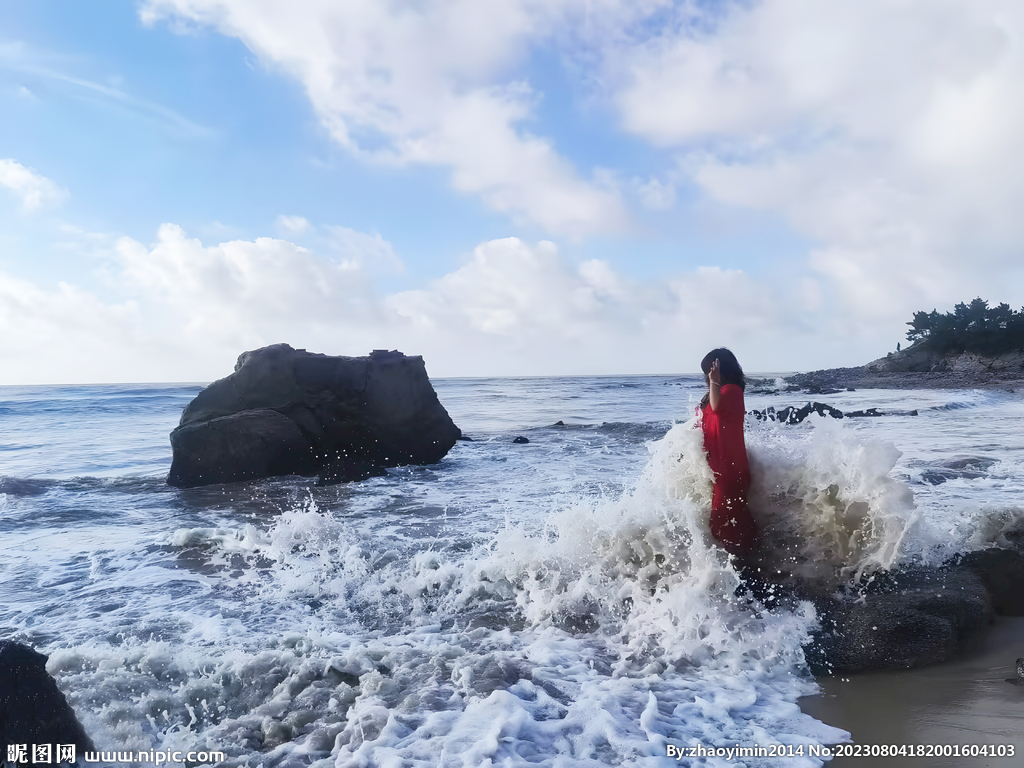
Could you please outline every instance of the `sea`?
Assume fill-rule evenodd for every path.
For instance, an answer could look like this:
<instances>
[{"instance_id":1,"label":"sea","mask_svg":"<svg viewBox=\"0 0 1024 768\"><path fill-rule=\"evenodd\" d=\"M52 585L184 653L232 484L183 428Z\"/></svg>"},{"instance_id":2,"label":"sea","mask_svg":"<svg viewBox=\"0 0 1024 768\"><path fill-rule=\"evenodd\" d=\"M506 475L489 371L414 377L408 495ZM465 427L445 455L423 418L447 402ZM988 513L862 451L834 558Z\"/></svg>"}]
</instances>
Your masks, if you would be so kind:
<instances>
[{"instance_id":1,"label":"sea","mask_svg":"<svg viewBox=\"0 0 1024 768\"><path fill-rule=\"evenodd\" d=\"M206 753L163 764L247 766L775 766L820 766L828 760L820 748L850 740L843 723L822 722L801 711L798 700L819 690L804 655L818 619L811 603L785 599L763 602L742 588L735 563L711 540L707 525L712 480L693 419L705 387L701 376L434 379L439 399L466 436L436 465L402 467L363 482L322 487L298 476L182 490L165 485L171 457L168 434L202 384L1 387L0 395L0 638L25 642L50 657L47 666L98 748L142 766L138 752ZM1024 522L1024 395L1018 391L860 390L808 397L769 375L765 386L747 388L748 411L821 401L845 412L874 408L887 415L837 420L814 415L798 425L746 417L746 438L753 477L750 504L772 553L761 565L830 585L864 583L880 571L911 562L938 564L956 554L1000 543ZM739 758L741 746L762 750Z\"/></svg>"}]
</instances>

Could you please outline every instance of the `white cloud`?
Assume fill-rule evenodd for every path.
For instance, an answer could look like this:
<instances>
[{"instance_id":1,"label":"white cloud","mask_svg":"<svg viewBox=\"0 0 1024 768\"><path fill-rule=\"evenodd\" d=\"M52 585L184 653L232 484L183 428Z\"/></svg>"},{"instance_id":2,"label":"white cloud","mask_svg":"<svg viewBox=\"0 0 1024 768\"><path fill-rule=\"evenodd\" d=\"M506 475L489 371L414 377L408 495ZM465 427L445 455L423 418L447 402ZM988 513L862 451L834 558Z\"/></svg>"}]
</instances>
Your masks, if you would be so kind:
<instances>
[{"instance_id":1,"label":"white cloud","mask_svg":"<svg viewBox=\"0 0 1024 768\"><path fill-rule=\"evenodd\" d=\"M11 159L0 159L0 186L10 189L21 199L22 208L26 211L34 211L43 207L57 205L67 196L67 192L49 179Z\"/></svg>"},{"instance_id":2,"label":"white cloud","mask_svg":"<svg viewBox=\"0 0 1024 768\"><path fill-rule=\"evenodd\" d=\"M2 383L113 381L204 381L226 374L240 351L278 342L331 354L365 354L373 348L397 348L426 358L432 376L674 372L695 370L706 349L723 344L732 346L750 370L782 367L782 361L772 352L781 334L793 345L784 361L794 366L803 349L819 360L817 329L807 327L801 303L790 301L785 289L761 284L741 271L708 267L682 272L667 282L636 282L603 261L568 262L550 241L532 245L514 238L485 242L475 249L462 266L416 290L385 296L376 291L362 263L331 259L283 240L268 238L207 245L166 223L151 246L123 237L111 251L95 251L109 259L106 291L119 298L104 301L83 289L63 284L49 290L0 273L0 354L5 360ZM379 237L345 230L353 241L374 244Z\"/></svg>"},{"instance_id":3,"label":"white cloud","mask_svg":"<svg viewBox=\"0 0 1024 768\"><path fill-rule=\"evenodd\" d=\"M387 305L412 323L411 339L459 373L500 375L695 371L702 355L718 344L731 344L755 366L765 366L767 356L757 357L755 341L769 325L780 325L777 293L739 271L702 268L679 275L667 282L638 283L625 277L604 261L592 260L576 265L565 262L552 242L531 246L513 237L480 244L462 267L420 289L388 297ZM451 359L455 350L462 359Z\"/></svg>"},{"instance_id":4,"label":"white cloud","mask_svg":"<svg viewBox=\"0 0 1024 768\"><path fill-rule=\"evenodd\" d=\"M278 335L337 325L380 325L382 318L373 291L357 264L331 262L287 241L261 237L253 241L233 241L207 247L174 224L161 225L156 243L149 247L125 237L115 245L119 269L117 280L134 294L144 296L147 303L169 310L168 321L190 334L201 335L223 343L248 344L261 342Z\"/></svg>"},{"instance_id":5,"label":"white cloud","mask_svg":"<svg viewBox=\"0 0 1024 768\"><path fill-rule=\"evenodd\" d=\"M0 272L0 354L4 361L2 383L85 383L148 379L147 346L135 331L139 318L139 307L133 303L107 304L81 289L62 283L49 290Z\"/></svg>"},{"instance_id":6,"label":"white cloud","mask_svg":"<svg viewBox=\"0 0 1024 768\"><path fill-rule=\"evenodd\" d=\"M676 197L675 185L670 182L664 182L653 178L646 181L638 179L634 180L634 186L643 206L653 210L666 210L671 208L675 205Z\"/></svg>"},{"instance_id":7,"label":"white cloud","mask_svg":"<svg viewBox=\"0 0 1024 768\"><path fill-rule=\"evenodd\" d=\"M310 225L309 221L304 217L295 215L279 215L276 221L278 228L282 231L290 235L298 235L304 233L309 229Z\"/></svg>"},{"instance_id":8,"label":"white cloud","mask_svg":"<svg viewBox=\"0 0 1024 768\"><path fill-rule=\"evenodd\" d=\"M1024 130L1024 6L1011 0L905 3L877 0L842 4L800 0L767 0L714 7L715 18L693 11L678 24L608 55L606 66L617 68L619 88L615 96L625 128L653 143L681 153L682 166L705 193L719 202L777 212L798 232L819 243L808 256L811 271L829 283L853 322L898 328L912 310L949 305L979 293L995 300L1024 303L1024 288L1011 279L1024 239L1024 144L1018 139Z\"/></svg>"},{"instance_id":9,"label":"white cloud","mask_svg":"<svg viewBox=\"0 0 1024 768\"><path fill-rule=\"evenodd\" d=\"M264 61L282 68L302 82L315 109L334 138L353 152L368 159L397 164L422 163L448 167L456 190L480 196L489 207L564 235L577 236L622 228L626 217L618 193L582 178L545 138L530 133L523 125L530 120L539 94L509 73L528 56L530 45L547 36L576 4L567 0L540 3L533 0L461 0L395 5L368 0L340 3L327 0L252 3L242 0L149 0L141 13L148 24L166 18L208 25L239 39Z\"/></svg>"},{"instance_id":10,"label":"white cloud","mask_svg":"<svg viewBox=\"0 0 1024 768\"><path fill-rule=\"evenodd\" d=\"M327 231L331 248L342 257L342 263L373 271L400 273L404 272L405 267L394 251L392 245L378 233L369 234L339 226L327 226Z\"/></svg>"},{"instance_id":11,"label":"white cloud","mask_svg":"<svg viewBox=\"0 0 1024 768\"><path fill-rule=\"evenodd\" d=\"M126 237L117 241L112 250L97 249L93 256L107 259L104 293L121 297L110 302L78 287L61 284L52 290L0 273L0 357L4 358L3 383L66 383L98 381L203 381L226 375L239 352L278 342L336 354L366 354L370 349L386 346L393 336L392 321L359 265L326 259L287 241L268 238L206 246L175 225L165 224L159 228L157 241L148 246Z\"/></svg>"},{"instance_id":12,"label":"white cloud","mask_svg":"<svg viewBox=\"0 0 1024 768\"><path fill-rule=\"evenodd\" d=\"M807 0L765 0L755 3L730 2L681 19L679 24L640 42L625 53L630 76L618 97L629 129L670 146L693 138L731 136L749 142L762 138L776 141L783 132L805 141L825 137L837 129L848 139L888 139L922 114L943 84L964 87L998 66L1012 50L1012 27L1018 13L1009 0L981 5L964 0L927 4L898 3L891 0L868 0L855 4L825 4Z\"/></svg>"},{"instance_id":13,"label":"white cloud","mask_svg":"<svg viewBox=\"0 0 1024 768\"><path fill-rule=\"evenodd\" d=\"M346 268L365 269L371 272L403 273L405 268L390 243L378 233L369 234L341 226L331 225L315 228L306 218L295 215L277 217L276 227L287 236L313 235L315 241L337 256L341 266Z\"/></svg>"},{"instance_id":14,"label":"white cloud","mask_svg":"<svg viewBox=\"0 0 1024 768\"><path fill-rule=\"evenodd\" d=\"M546 241L532 248L515 237L481 244L462 267L434 282L427 289L405 292L390 298L390 305L400 314L426 330L451 332L461 330L501 337L516 345L532 345L547 335L551 344L559 338L570 341L584 340L614 315L621 321L622 330L639 319L634 315L640 308L632 305L631 287L601 262L588 262L573 270L564 264L555 245Z\"/></svg>"}]
</instances>

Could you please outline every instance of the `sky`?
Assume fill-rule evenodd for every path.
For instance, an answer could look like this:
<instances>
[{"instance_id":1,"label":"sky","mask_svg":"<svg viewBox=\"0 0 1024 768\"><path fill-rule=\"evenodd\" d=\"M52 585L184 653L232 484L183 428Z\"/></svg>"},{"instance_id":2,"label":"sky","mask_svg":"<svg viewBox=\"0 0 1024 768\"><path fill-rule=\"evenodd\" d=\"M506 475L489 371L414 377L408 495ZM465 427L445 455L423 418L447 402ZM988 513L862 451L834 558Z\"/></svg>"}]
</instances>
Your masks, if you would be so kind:
<instances>
[{"instance_id":1,"label":"sky","mask_svg":"<svg viewBox=\"0 0 1024 768\"><path fill-rule=\"evenodd\" d=\"M686 373L713 347L731 347L748 372L782 372L862 364L896 349L913 314L975 298L1024 306L1024 5L1017 0L742 0L106 0L17 0L0 5L0 384L209 381L229 374L240 352L277 342L328 354L361 355L380 348L422 355L433 377Z\"/></svg>"}]
</instances>

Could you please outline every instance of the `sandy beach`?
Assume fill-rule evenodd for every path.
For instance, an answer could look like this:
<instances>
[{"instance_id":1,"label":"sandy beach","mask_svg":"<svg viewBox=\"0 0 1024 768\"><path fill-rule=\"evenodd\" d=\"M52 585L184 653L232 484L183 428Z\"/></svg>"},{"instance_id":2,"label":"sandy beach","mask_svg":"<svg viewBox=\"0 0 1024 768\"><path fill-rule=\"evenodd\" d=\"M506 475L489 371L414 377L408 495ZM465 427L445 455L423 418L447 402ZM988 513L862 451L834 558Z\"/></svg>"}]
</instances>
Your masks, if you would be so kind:
<instances>
[{"instance_id":1,"label":"sandy beach","mask_svg":"<svg viewBox=\"0 0 1024 768\"><path fill-rule=\"evenodd\" d=\"M1024 654L1024 617L1000 617L955 659L934 666L900 672L889 671L818 678L824 693L800 700L801 709L819 719L849 731L858 745L907 744L1014 745L1015 757L867 758L841 757L828 764L837 768L871 765L883 768L887 766L1016 766L1024 764L1024 686L1005 682L1016 677L1015 659Z\"/></svg>"}]
</instances>

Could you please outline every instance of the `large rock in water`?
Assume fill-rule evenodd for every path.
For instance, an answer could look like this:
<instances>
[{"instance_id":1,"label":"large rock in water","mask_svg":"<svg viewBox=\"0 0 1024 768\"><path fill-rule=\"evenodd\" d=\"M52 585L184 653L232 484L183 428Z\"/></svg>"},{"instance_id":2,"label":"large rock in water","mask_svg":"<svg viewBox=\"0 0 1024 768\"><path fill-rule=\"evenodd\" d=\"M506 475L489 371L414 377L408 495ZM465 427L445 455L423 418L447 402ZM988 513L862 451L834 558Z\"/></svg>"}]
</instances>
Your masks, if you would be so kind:
<instances>
[{"instance_id":1,"label":"large rock in water","mask_svg":"<svg viewBox=\"0 0 1024 768\"><path fill-rule=\"evenodd\" d=\"M326 356L277 344L239 355L234 373L209 385L185 408L178 427L169 435L174 455L167 481L171 486L188 487L291 474L320 477L322 482L353 480L383 473L383 468L409 464L430 464L443 458L461 434L437 398L427 376L422 357L377 350L366 357Z\"/></svg>"}]
</instances>

